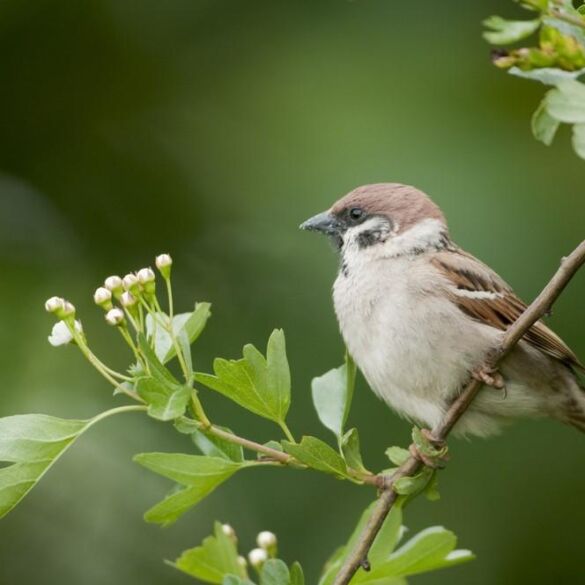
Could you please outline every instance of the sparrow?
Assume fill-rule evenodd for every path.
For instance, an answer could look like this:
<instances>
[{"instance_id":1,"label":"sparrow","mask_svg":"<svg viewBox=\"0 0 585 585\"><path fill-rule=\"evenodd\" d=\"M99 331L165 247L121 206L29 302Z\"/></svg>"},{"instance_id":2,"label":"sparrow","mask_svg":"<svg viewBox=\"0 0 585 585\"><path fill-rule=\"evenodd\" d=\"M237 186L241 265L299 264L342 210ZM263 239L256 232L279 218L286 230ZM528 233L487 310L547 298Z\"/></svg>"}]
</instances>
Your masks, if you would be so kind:
<instances>
[{"instance_id":1,"label":"sparrow","mask_svg":"<svg viewBox=\"0 0 585 585\"><path fill-rule=\"evenodd\" d=\"M327 211L314 216L301 225L301 229L320 232L330 237L340 256L339 271L333 287L334 308L347 349L373 391L400 415L428 429L437 425L457 395L500 341L506 329L520 316L527 306L497 273L452 242L443 212L426 194L411 186L395 183L381 183L358 187L339 200ZM542 322L537 321L500 365L491 381L502 390L484 386L453 430L458 435L487 436L499 432L505 423L519 417L551 417L585 431L585 388L576 373L585 369L571 349Z\"/></svg>"}]
</instances>

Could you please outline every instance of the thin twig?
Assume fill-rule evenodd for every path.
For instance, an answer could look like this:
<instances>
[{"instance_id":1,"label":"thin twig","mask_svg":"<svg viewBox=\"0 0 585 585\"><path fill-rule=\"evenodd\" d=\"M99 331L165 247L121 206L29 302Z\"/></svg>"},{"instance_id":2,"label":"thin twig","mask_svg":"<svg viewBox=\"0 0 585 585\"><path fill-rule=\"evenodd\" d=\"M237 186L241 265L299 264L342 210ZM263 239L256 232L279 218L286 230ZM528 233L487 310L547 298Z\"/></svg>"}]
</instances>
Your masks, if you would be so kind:
<instances>
[{"instance_id":1,"label":"thin twig","mask_svg":"<svg viewBox=\"0 0 585 585\"><path fill-rule=\"evenodd\" d=\"M585 21L578 17L563 13L557 10L552 9L550 13L552 17L565 22L581 28L585 30Z\"/></svg>"},{"instance_id":2,"label":"thin twig","mask_svg":"<svg viewBox=\"0 0 585 585\"><path fill-rule=\"evenodd\" d=\"M585 240L570 255L562 260L560 267L544 289L518 319L508 329L502 338L501 343L482 366L487 369L495 368L510 352L534 323L546 314L573 276L585 262ZM383 490L371 515L354 549L349 555L336 577L333 585L348 585L354 575L367 558L367 554L392 507L398 496L392 487L399 478L414 475L424 467L423 463L411 456L384 484ZM474 377L454 401L442 420L432 431L432 436L439 441L444 441L459 419L470 405L483 384Z\"/></svg>"}]
</instances>

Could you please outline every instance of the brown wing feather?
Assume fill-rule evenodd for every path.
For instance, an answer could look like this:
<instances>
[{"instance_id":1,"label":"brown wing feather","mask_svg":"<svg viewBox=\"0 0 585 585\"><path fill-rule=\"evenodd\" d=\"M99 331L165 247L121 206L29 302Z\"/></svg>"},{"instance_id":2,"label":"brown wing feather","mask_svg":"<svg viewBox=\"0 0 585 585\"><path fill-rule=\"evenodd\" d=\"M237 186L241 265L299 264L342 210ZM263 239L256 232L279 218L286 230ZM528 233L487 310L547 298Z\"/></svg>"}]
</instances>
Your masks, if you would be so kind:
<instances>
[{"instance_id":1,"label":"brown wing feather","mask_svg":"<svg viewBox=\"0 0 585 585\"><path fill-rule=\"evenodd\" d=\"M506 330L526 309L527 305L515 295L511 287L492 270L471 255L459 249L436 253L431 261L436 268L448 279L455 288L462 291L494 293L497 298L472 298L453 293L452 299L464 313L477 320L501 330ZM542 322L538 320L525 335L524 339L541 351L573 367L585 369L571 349L551 330Z\"/></svg>"}]
</instances>

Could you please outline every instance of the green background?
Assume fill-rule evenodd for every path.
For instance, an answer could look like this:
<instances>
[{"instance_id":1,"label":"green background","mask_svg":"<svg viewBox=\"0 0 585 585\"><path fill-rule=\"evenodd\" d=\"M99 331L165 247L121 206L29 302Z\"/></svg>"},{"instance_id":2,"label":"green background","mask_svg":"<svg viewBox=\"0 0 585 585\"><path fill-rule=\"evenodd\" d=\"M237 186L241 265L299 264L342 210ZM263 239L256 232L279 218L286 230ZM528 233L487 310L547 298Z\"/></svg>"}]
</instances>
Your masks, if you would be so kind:
<instances>
[{"instance_id":1,"label":"green background","mask_svg":"<svg viewBox=\"0 0 585 585\"><path fill-rule=\"evenodd\" d=\"M543 93L543 86L507 76L490 65L488 45L481 39L480 21L491 14L523 15L511 2L423 2L316 0L293 1L149 0L3 0L0 7L0 415L38 411L66 417L86 418L120 401L72 347L54 349L45 341L53 321L43 312L43 300L56 293L74 301L96 353L121 368L130 355L92 302L92 292L105 276L147 266L158 251L174 255L178 306L189 309L195 299L213 301L214 315L194 351L197 368L208 372L213 356L236 357L246 341L262 346L274 327L285 327L293 374L291 425L296 434L328 432L320 429L310 401L309 379L342 362L342 348L329 296L337 259L325 241L297 230L298 224L358 184L390 180L411 183L428 192L445 209L455 240L498 270L524 298L532 299L556 268L559 258L583 238L585 165L574 156L565 131L548 150L530 136L529 117ZM167 491L169 482L129 462L134 452L192 450L190 442L167 425L130 413L107 421L86 434L18 508L0 523L0 584L182 584L190 580L162 563L210 533L214 518L234 524L246 552L260 529L278 533L284 559L302 561L312 584L324 559L346 536L374 492L314 473L272 469L241 473L168 530L142 523L141 514ZM479 560L453 570L412 578L421 585L572 584L583 581L585 441L575 430L542 420L518 423L493 440L452 441L452 461L441 477L442 499L434 505L421 500L407 510L406 521L412 532L435 523L456 530L462 547L474 549ZM408 442L409 427L376 400L360 379L350 422L360 428L367 462L376 469L385 466L384 448ZM551 324L581 356L585 356L584 274L580 274L557 304ZM259 441L274 437L273 426L208 392L203 396L213 419Z\"/></svg>"}]
</instances>

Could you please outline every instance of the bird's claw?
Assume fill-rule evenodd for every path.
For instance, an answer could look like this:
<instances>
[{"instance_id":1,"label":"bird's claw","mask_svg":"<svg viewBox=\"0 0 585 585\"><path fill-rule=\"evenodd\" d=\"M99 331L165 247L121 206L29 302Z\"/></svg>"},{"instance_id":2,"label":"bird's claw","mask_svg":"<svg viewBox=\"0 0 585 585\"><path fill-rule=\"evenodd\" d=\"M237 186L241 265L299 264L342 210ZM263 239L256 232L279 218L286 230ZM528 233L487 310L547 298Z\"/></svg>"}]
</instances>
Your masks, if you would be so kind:
<instances>
[{"instance_id":1,"label":"bird's claw","mask_svg":"<svg viewBox=\"0 0 585 585\"><path fill-rule=\"evenodd\" d=\"M477 380L484 383L488 386L498 389L505 389L505 383L503 377L499 371L495 368L480 367L482 368L477 369L472 372L472 377Z\"/></svg>"},{"instance_id":2,"label":"bird's claw","mask_svg":"<svg viewBox=\"0 0 585 585\"><path fill-rule=\"evenodd\" d=\"M412 443L409 447L409 451L412 457L420 461L426 466L432 469L441 469L445 467L445 462L441 458L433 457L429 456L422 452L416 444Z\"/></svg>"},{"instance_id":3,"label":"bird's claw","mask_svg":"<svg viewBox=\"0 0 585 585\"><path fill-rule=\"evenodd\" d=\"M413 442L409 448L410 454L416 459L420 461L426 466L433 469L445 468L445 464L448 459L447 452L447 447L445 441L435 437L429 429L418 429L416 426L413 430Z\"/></svg>"}]
</instances>

